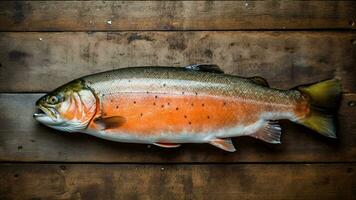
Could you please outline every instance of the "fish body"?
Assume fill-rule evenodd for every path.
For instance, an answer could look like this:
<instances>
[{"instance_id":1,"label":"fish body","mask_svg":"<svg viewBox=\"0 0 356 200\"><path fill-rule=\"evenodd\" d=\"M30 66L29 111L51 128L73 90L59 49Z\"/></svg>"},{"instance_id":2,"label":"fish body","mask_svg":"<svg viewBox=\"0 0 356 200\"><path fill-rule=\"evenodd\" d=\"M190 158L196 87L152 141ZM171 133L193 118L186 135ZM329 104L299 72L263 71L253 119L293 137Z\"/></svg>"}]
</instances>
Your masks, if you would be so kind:
<instances>
[{"instance_id":1,"label":"fish body","mask_svg":"<svg viewBox=\"0 0 356 200\"><path fill-rule=\"evenodd\" d=\"M228 151L236 151L230 138L240 136L251 136L272 143L280 143L281 128L275 120L286 119L305 125L329 137L335 137L335 130L330 118L322 116L317 122L307 120L312 116L316 116L312 111L313 99L306 89L282 90L270 88L264 79L257 77L245 78L223 74L216 66L204 65L194 65L184 68L158 67L137 67L120 69L87 76L73 81L59 88L40 99L36 104L45 114L34 114L37 120L53 128L69 132L81 132L113 141L152 144L164 147L178 147L180 143L208 143ZM337 80L332 80L325 83L333 95L326 101L332 101L333 107L340 92Z\"/></svg>"}]
</instances>

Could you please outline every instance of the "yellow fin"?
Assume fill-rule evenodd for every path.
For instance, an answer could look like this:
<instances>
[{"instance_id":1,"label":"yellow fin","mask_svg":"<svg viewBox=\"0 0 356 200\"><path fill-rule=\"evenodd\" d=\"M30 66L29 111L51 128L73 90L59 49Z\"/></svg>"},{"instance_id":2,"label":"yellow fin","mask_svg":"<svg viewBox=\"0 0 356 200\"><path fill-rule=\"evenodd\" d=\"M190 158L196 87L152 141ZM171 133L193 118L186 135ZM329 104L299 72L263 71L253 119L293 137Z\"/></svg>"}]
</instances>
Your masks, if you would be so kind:
<instances>
[{"instance_id":1,"label":"yellow fin","mask_svg":"<svg viewBox=\"0 0 356 200\"><path fill-rule=\"evenodd\" d=\"M331 115L326 114L312 109L310 115L306 118L299 121L299 123L311 129L316 131L321 134L327 137L333 138L337 138L336 133L336 128L335 128L333 116Z\"/></svg>"},{"instance_id":2,"label":"yellow fin","mask_svg":"<svg viewBox=\"0 0 356 200\"><path fill-rule=\"evenodd\" d=\"M297 87L298 90L302 92L307 94L311 99L312 101L311 103L318 107L333 108L337 106L338 106L339 101L341 93L341 88L339 80L335 79L331 79L307 86L301 86Z\"/></svg>"},{"instance_id":3,"label":"yellow fin","mask_svg":"<svg viewBox=\"0 0 356 200\"><path fill-rule=\"evenodd\" d=\"M334 122L334 118L335 110L339 103L341 93L341 89L340 82L335 79L331 79L333 80L328 80L307 86L299 86L297 89L308 96L310 99L311 104L310 109L310 114L305 118L298 121L301 124L316 131L321 134L328 137L332 138L336 138L336 130Z\"/></svg>"}]
</instances>

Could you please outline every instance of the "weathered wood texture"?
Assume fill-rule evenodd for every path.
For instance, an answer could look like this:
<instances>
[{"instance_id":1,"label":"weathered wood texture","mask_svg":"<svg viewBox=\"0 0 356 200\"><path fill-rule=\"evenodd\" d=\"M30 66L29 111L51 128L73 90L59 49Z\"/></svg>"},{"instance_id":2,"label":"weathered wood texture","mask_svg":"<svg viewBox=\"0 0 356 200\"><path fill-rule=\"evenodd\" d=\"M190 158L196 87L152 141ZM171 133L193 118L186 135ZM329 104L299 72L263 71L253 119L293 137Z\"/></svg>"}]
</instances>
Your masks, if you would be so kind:
<instances>
[{"instance_id":1,"label":"weathered wood texture","mask_svg":"<svg viewBox=\"0 0 356 200\"><path fill-rule=\"evenodd\" d=\"M356 1L168 1L164 2L130 1L0 1L0 199L214 199L356 199L356 111ZM230 154L208 144L185 144L175 149L166 149L153 146L112 142L79 133L66 133L53 130L37 123L32 117L35 101L44 93L26 93L31 92L46 92L76 78L93 73L130 66L183 66L197 63L217 63L226 73L243 76L261 76L267 79L272 87L287 89L296 86L335 77L342 81L343 97L338 114L338 140L328 139L308 129L286 121L281 122L283 132L281 145L268 144L253 138L243 137L233 139L238 151Z\"/></svg>"},{"instance_id":2,"label":"weathered wood texture","mask_svg":"<svg viewBox=\"0 0 356 200\"><path fill-rule=\"evenodd\" d=\"M56 164L0 164L0 199L83 199L87 200L94 199L304 199L354 199L356 195L356 185L355 164L273 164L265 165L251 164L229 165L113 165L90 164L88 165L76 164L60 165Z\"/></svg>"},{"instance_id":3,"label":"weathered wood texture","mask_svg":"<svg viewBox=\"0 0 356 200\"><path fill-rule=\"evenodd\" d=\"M301 84L310 83L333 77L340 78L342 82L344 92L356 92L356 86L356 33L318 32L128 32L102 33L75 33L71 32L53 33L0 33L0 91L7 92L49 91L60 85L79 77L97 72L130 66L182 66L198 63L214 63L219 65L226 73L243 76L252 76L259 75L267 79L272 87L289 88Z\"/></svg>"},{"instance_id":4,"label":"weathered wood texture","mask_svg":"<svg viewBox=\"0 0 356 200\"><path fill-rule=\"evenodd\" d=\"M355 29L356 17L356 3L351 1L269 1L263 2L229 1L225 2L217 1L188 1L184 2L178 1L171 1L167 2L157 1L150 2L146 1L125 2L105 1L61 1L57 2L27 1L1 1L0 6L0 31L77 31L120 30L240 30L265 29Z\"/></svg>"},{"instance_id":5,"label":"weathered wood texture","mask_svg":"<svg viewBox=\"0 0 356 200\"><path fill-rule=\"evenodd\" d=\"M31 117L34 110L34 102L42 95L38 94L0 94L0 124L1 128L0 135L0 161L27 161L88 162L155 163L173 163L183 162L187 163L226 162L356 162L356 120L355 104L356 95L344 95L339 113L338 140L328 139L306 128L287 122L282 123L283 132L281 145L271 145L253 138L241 137L234 140L238 151L234 153L225 152L208 144L185 144L175 149L166 149L158 147L138 144L127 144L107 141L79 133L64 133L42 126Z\"/></svg>"}]
</instances>

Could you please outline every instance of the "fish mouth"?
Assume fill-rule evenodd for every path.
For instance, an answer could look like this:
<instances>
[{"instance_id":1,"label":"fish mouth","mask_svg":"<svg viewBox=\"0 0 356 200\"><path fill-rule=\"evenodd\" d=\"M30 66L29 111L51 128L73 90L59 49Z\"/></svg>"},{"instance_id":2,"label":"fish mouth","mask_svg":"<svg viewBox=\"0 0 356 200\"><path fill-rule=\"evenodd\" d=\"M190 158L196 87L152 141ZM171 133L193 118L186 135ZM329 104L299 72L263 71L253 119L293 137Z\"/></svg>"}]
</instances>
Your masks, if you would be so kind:
<instances>
[{"instance_id":1,"label":"fish mouth","mask_svg":"<svg viewBox=\"0 0 356 200\"><path fill-rule=\"evenodd\" d=\"M47 117L53 119L53 117L51 117L56 115L49 109L44 107L45 106L39 105L36 108L36 110L34 114L33 115L34 119L35 118Z\"/></svg>"},{"instance_id":2,"label":"fish mouth","mask_svg":"<svg viewBox=\"0 0 356 200\"><path fill-rule=\"evenodd\" d=\"M33 117L36 117L34 118L39 117L43 117L48 115L41 109L41 108L37 107L35 113L34 112Z\"/></svg>"}]
</instances>

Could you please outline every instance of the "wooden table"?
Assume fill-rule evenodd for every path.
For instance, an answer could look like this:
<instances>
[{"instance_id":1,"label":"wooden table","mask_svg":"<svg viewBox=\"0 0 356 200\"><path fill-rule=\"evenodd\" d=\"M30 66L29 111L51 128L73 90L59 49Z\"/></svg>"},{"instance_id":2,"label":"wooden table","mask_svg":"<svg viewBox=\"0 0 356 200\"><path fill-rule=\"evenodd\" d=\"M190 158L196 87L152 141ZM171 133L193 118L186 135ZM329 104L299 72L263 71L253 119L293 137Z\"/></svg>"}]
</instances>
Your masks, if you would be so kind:
<instances>
[{"instance_id":1,"label":"wooden table","mask_svg":"<svg viewBox=\"0 0 356 200\"><path fill-rule=\"evenodd\" d=\"M137 2L37 1L7 2L1 1L0 7L0 199L356 199L356 53L356 3L349 1L325 1L209 2ZM33 120L34 103L42 94L77 77L107 70L131 66L183 66L197 63L216 63L228 74L243 76L261 76L267 79L272 87L285 89L334 77L341 80L343 91L342 99L338 115L338 140L325 138L301 126L285 121L281 121L283 132L281 145L272 145L247 137L234 138L237 152L228 153L206 144L187 144L177 149L164 149L153 146L110 142L79 133L63 133L41 126Z\"/></svg>"}]
</instances>

